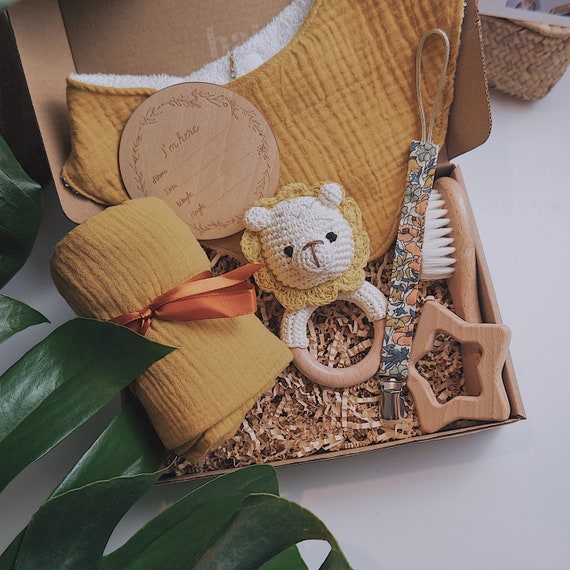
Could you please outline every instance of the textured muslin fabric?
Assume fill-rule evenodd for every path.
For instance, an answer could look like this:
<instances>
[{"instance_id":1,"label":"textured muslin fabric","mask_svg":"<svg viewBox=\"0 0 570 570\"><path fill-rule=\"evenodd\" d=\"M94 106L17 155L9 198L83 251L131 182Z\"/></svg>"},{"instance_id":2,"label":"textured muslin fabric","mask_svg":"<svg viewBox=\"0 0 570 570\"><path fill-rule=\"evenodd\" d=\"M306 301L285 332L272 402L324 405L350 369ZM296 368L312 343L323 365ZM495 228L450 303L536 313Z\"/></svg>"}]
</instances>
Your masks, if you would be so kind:
<instances>
[{"instance_id":1,"label":"textured muslin fabric","mask_svg":"<svg viewBox=\"0 0 570 570\"><path fill-rule=\"evenodd\" d=\"M122 132L126 123L132 114L142 102L156 91L152 89L119 88L108 88L86 84L67 78L66 94L71 144L71 152L62 169L62 179L73 191L102 205L117 205L128 199L120 174L118 153Z\"/></svg>"},{"instance_id":2,"label":"textured muslin fabric","mask_svg":"<svg viewBox=\"0 0 570 570\"><path fill-rule=\"evenodd\" d=\"M265 328L254 314L237 317L186 322L170 322L154 319L146 334L149 339L179 348L153 365L133 383L133 391L142 403L165 447L194 461L233 436L247 412L258 397L272 386L277 376L291 361L291 353L282 342ZM152 197L131 200L95 215L66 235L56 247L51 262L52 275L57 288L78 315L107 320L121 314L140 310L159 295L209 268L209 259L188 228L161 200Z\"/></svg>"},{"instance_id":3,"label":"textured muslin fabric","mask_svg":"<svg viewBox=\"0 0 570 570\"><path fill-rule=\"evenodd\" d=\"M334 180L344 187L348 195L356 199L362 209L364 224L371 241L371 259L386 252L395 237L403 194L410 141L421 133L416 92L415 57L420 39L429 29L442 28L449 37L451 49L442 97L432 139L440 146L444 142L453 94L453 86L463 13L463 0L444 2L437 0L315 0L308 16L289 44L257 69L226 85L247 98L262 112L275 134L280 150L280 186L295 182L311 184L319 180ZM104 204L116 204L128 198L120 180L117 163L118 132L141 100L155 89L98 87L69 79L67 85L73 152L62 173L68 184L78 192ZM425 46L422 70L426 108L430 109L443 64L443 46L435 40ZM239 239L219 240L219 249L239 252Z\"/></svg>"}]
</instances>

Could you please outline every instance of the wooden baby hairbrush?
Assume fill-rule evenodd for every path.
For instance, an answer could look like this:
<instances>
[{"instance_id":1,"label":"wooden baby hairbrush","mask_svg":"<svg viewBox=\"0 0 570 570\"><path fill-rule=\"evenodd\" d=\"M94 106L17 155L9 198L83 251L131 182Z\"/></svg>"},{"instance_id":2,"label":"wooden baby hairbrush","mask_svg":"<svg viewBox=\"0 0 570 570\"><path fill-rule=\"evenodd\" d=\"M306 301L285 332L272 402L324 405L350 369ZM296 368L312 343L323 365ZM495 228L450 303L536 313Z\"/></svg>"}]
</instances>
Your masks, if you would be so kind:
<instances>
[{"instance_id":1,"label":"wooden baby hairbrush","mask_svg":"<svg viewBox=\"0 0 570 570\"><path fill-rule=\"evenodd\" d=\"M434 186L443 200L449 221L450 235L455 250L453 256L454 260L453 269L447 278L447 284L454 303L456 314L468 322L476 323L482 320L480 311L477 287L477 269L475 240L476 230L474 218L465 189L458 181L449 177L442 177L437 179Z\"/></svg>"},{"instance_id":2,"label":"wooden baby hairbrush","mask_svg":"<svg viewBox=\"0 0 570 570\"><path fill-rule=\"evenodd\" d=\"M460 183L450 177L443 177L436 182L436 186L444 201L448 216L450 220L451 236L455 249L454 257L455 261L453 273L447 278L447 283L456 314L469 323L481 323L482 319L477 288L477 266L475 242L476 228L474 218L465 189ZM478 378L474 372L480 354L472 345L464 345L462 349L462 355L466 393L474 395L480 392L481 388Z\"/></svg>"},{"instance_id":3,"label":"wooden baby hairbrush","mask_svg":"<svg viewBox=\"0 0 570 570\"><path fill-rule=\"evenodd\" d=\"M428 204L428 216L431 209L431 217L438 221L437 226L446 221L447 225L442 228L449 230L443 239L439 234L440 229L432 229L426 224L424 249L428 266L422 269L421 278L425 280L446 279L455 312L460 317L470 323L482 323L477 284L478 280L475 238L477 232L473 213L464 187L455 179L448 177L441 177L435 181L434 188L430 201L435 197L434 205ZM479 352L466 345L462 350L466 392L473 395L479 392L481 388L476 377L472 372L477 363Z\"/></svg>"}]
</instances>

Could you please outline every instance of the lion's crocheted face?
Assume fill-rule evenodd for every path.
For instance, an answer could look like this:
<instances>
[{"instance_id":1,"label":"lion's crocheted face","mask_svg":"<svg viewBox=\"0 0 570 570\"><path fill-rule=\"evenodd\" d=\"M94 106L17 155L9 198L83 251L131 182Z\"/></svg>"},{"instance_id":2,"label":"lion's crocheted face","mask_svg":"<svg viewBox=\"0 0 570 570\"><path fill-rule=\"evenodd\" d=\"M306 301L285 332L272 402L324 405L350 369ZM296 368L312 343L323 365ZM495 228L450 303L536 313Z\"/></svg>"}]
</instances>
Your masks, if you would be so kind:
<instances>
[{"instance_id":1,"label":"lion's crocheted face","mask_svg":"<svg viewBox=\"0 0 570 570\"><path fill-rule=\"evenodd\" d=\"M308 305L319 306L332 302L341 291L352 291L358 289L364 280L363 268L369 256L368 237L362 226L361 213L355 201L345 197L341 187L334 183L316 184L310 188L302 184L291 184L281 189L275 197L259 201L246 212L244 220L246 228L242 241L242 249L248 261L266 265L256 273L255 279L261 289L272 292L286 308L295 310Z\"/></svg>"}]
</instances>

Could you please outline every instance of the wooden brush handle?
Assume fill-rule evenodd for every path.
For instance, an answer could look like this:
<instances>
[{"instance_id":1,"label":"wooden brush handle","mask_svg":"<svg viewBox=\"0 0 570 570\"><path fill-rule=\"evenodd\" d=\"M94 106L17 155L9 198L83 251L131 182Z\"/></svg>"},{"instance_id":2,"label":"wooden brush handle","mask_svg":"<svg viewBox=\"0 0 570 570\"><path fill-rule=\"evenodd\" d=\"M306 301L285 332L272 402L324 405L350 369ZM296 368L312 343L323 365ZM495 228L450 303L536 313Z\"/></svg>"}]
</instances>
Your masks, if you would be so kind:
<instances>
[{"instance_id":1,"label":"wooden brush handle","mask_svg":"<svg viewBox=\"0 0 570 570\"><path fill-rule=\"evenodd\" d=\"M454 240L455 254L455 269L452 275L448 280L448 286L455 308L456 313L467 322L474 323L482 323L477 287L477 268L475 242L475 225L473 213L468 200L466 192L462 185L452 178L443 177L435 181L434 187L438 189L445 203L452 230L451 236Z\"/></svg>"},{"instance_id":2,"label":"wooden brush handle","mask_svg":"<svg viewBox=\"0 0 570 570\"><path fill-rule=\"evenodd\" d=\"M475 223L473 213L465 190L461 184L449 177L444 177L437 180L435 184L445 202L445 206L452 230L451 236L454 240L455 254L455 270L447 282L449 290L455 309L456 314L468 323L482 323L477 286L477 266L475 242ZM463 345L461 349L463 366L463 374L466 393L474 396L480 394L482 389L480 378L476 373L476 368L481 357L479 347L472 345Z\"/></svg>"}]
</instances>

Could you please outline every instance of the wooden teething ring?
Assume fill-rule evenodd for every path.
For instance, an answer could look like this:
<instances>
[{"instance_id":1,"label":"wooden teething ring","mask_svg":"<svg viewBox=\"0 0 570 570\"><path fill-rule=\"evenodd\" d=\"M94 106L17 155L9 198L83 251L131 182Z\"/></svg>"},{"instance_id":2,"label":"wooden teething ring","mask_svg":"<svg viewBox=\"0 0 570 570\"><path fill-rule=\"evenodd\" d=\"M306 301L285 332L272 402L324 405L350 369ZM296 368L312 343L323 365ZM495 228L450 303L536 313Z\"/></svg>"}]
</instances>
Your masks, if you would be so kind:
<instances>
[{"instance_id":1,"label":"wooden teething ring","mask_svg":"<svg viewBox=\"0 0 570 570\"><path fill-rule=\"evenodd\" d=\"M368 380L376 374L380 366L381 354L385 324L385 319L380 319L372 322L374 332L373 343L365 357L356 364L342 368L337 368L324 365L314 358L307 349L296 347L291 348L294 364L307 378L320 385L331 388L348 388Z\"/></svg>"}]
</instances>

